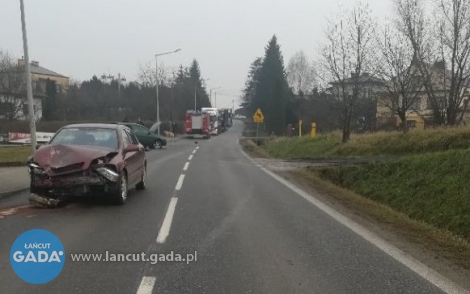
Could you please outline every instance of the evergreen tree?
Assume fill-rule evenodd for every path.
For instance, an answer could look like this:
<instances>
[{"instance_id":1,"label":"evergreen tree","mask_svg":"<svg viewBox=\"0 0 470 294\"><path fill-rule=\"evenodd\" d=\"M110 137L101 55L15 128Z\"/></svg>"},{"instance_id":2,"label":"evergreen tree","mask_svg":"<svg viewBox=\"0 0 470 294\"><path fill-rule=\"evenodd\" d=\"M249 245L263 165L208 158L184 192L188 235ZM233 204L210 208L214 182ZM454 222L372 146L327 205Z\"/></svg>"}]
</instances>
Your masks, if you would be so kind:
<instances>
[{"instance_id":1,"label":"evergreen tree","mask_svg":"<svg viewBox=\"0 0 470 294\"><path fill-rule=\"evenodd\" d=\"M254 108L253 102L256 90L257 84L259 81L259 77L262 65L263 60L260 56L254 60L250 66L250 70L245 84L245 88L243 92L243 102L242 106L247 109L249 113L254 113L255 109Z\"/></svg>"},{"instance_id":2,"label":"evergreen tree","mask_svg":"<svg viewBox=\"0 0 470 294\"><path fill-rule=\"evenodd\" d=\"M252 105L256 108L261 108L264 113L265 121L268 132L273 132L279 135L283 135L286 125L286 118L289 95L288 84L286 78L283 57L279 46L277 42L277 37L274 35L268 44L265 50L265 54L256 84L255 94L253 98Z\"/></svg>"}]
</instances>

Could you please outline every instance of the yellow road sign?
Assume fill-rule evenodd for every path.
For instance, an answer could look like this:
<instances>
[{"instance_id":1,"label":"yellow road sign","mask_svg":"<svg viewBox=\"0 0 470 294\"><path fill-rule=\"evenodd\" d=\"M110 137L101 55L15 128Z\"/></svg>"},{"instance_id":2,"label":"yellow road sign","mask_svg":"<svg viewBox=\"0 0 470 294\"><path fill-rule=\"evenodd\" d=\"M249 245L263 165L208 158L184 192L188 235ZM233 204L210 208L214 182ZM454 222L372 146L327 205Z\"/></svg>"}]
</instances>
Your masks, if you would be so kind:
<instances>
[{"instance_id":1,"label":"yellow road sign","mask_svg":"<svg viewBox=\"0 0 470 294\"><path fill-rule=\"evenodd\" d=\"M253 121L256 123L263 123L264 119L264 117L260 108L258 108L253 117Z\"/></svg>"}]
</instances>

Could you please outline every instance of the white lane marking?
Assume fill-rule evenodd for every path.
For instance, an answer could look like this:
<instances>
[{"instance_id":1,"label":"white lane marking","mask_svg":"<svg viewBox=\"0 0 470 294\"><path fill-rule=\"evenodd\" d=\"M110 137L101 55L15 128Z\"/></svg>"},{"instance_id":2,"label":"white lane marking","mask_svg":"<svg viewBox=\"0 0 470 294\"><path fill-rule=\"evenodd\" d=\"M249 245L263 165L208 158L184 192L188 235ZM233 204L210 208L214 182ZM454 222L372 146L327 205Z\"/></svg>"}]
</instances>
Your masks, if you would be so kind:
<instances>
[{"instance_id":1,"label":"white lane marking","mask_svg":"<svg viewBox=\"0 0 470 294\"><path fill-rule=\"evenodd\" d=\"M137 294L151 294L153 290L153 289L156 279L157 278L153 277L144 276L137 291Z\"/></svg>"},{"instance_id":2,"label":"white lane marking","mask_svg":"<svg viewBox=\"0 0 470 294\"><path fill-rule=\"evenodd\" d=\"M187 171L190 163L188 162L186 162L184 166L183 171Z\"/></svg>"},{"instance_id":3,"label":"white lane marking","mask_svg":"<svg viewBox=\"0 0 470 294\"><path fill-rule=\"evenodd\" d=\"M181 174L176 185L175 190L178 191L180 190L183 184L183 183L185 176L184 174Z\"/></svg>"},{"instance_id":4,"label":"white lane marking","mask_svg":"<svg viewBox=\"0 0 470 294\"><path fill-rule=\"evenodd\" d=\"M197 146L196 149L197 151L199 148L199 146Z\"/></svg>"},{"instance_id":5,"label":"white lane marking","mask_svg":"<svg viewBox=\"0 0 470 294\"><path fill-rule=\"evenodd\" d=\"M308 193L292 184L283 178L272 172L264 167L260 167L263 171L278 181L333 218L341 224L345 226L387 254L413 271L435 286L447 293L470 293L457 284L453 282L427 266L374 234L365 228L339 213ZM251 161L251 159L241 148L239 151Z\"/></svg>"},{"instance_id":6,"label":"white lane marking","mask_svg":"<svg viewBox=\"0 0 470 294\"><path fill-rule=\"evenodd\" d=\"M190 162L192 160L193 156L194 155L190 155L188 159Z\"/></svg>"},{"instance_id":7,"label":"white lane marking","mask_svg":"<svg viewBox=\"0 0 470 294\"><path fill-rule=\"evenodd\" d=\"M196 148L192 153L193 154L195 154L197 150Z\"/></svg>"},{"instance_id":8,"label":"white lane marking","mask_svg":"<svg viewBox=\"0 0 470 294\"><path fill-rule=\"evenodd\" d=\"M164 243L170 232L171 225L173 218L178 198L172 197L166 214L161 228L156 240L157 243Z\"/></svg>"}]
</instances>

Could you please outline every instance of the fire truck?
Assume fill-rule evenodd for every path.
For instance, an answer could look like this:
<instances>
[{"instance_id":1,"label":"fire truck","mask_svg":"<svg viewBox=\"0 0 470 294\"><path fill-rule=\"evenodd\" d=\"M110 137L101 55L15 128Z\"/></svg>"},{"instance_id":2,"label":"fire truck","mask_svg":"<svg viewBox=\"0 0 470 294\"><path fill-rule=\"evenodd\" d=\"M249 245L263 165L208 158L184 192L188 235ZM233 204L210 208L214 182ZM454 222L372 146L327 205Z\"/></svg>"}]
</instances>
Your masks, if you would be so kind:
<instances>
[{"instance_id":1,"label":"fire truck","mask_svg":"<svg viewBox=\"0 0 470 294\"><path fill-rule=\"evenodd\" d=\"M202 136L205 138L211 138L211 132L210 134L211 129L210 118L209 114L204 112L191 110L187 110L185 117L185 132L188 137L194 137L195 135Z\"/></svg>"},{"instance_id":2,"label":"fire truck","mask_svg":"<svg viewBox=\"0 0 470 294\"><path fill-rule=\"evenodd\" d=\"M210 118L210 134L213 135L217 135L219 134L218 117L218 112L217 108L213 108L203 107L202 109L201 107L201 111L208 114Z\"/></svg>"}]
</instances>

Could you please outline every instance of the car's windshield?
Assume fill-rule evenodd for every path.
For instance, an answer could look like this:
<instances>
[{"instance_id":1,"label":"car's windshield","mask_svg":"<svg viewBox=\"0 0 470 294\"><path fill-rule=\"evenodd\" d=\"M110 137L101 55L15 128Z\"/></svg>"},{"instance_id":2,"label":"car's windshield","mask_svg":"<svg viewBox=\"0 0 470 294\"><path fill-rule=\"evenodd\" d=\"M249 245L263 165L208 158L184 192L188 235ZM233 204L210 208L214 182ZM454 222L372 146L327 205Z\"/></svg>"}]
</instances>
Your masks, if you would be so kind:
<instances>
[{"instance_id":1,"label":"car's windshield","mask_svg":"<svg viewBox=\"0 0 470 294\"><path fill-rule=\"evenodd\" d=\"M118 143L117 134L116 130L112 129L104 128L64 128L52 139L51 144L54 145L62 144L65 145L78 145L97 146L101 146L116 149L118 148Z\"/></svg>"}]
</instances>

